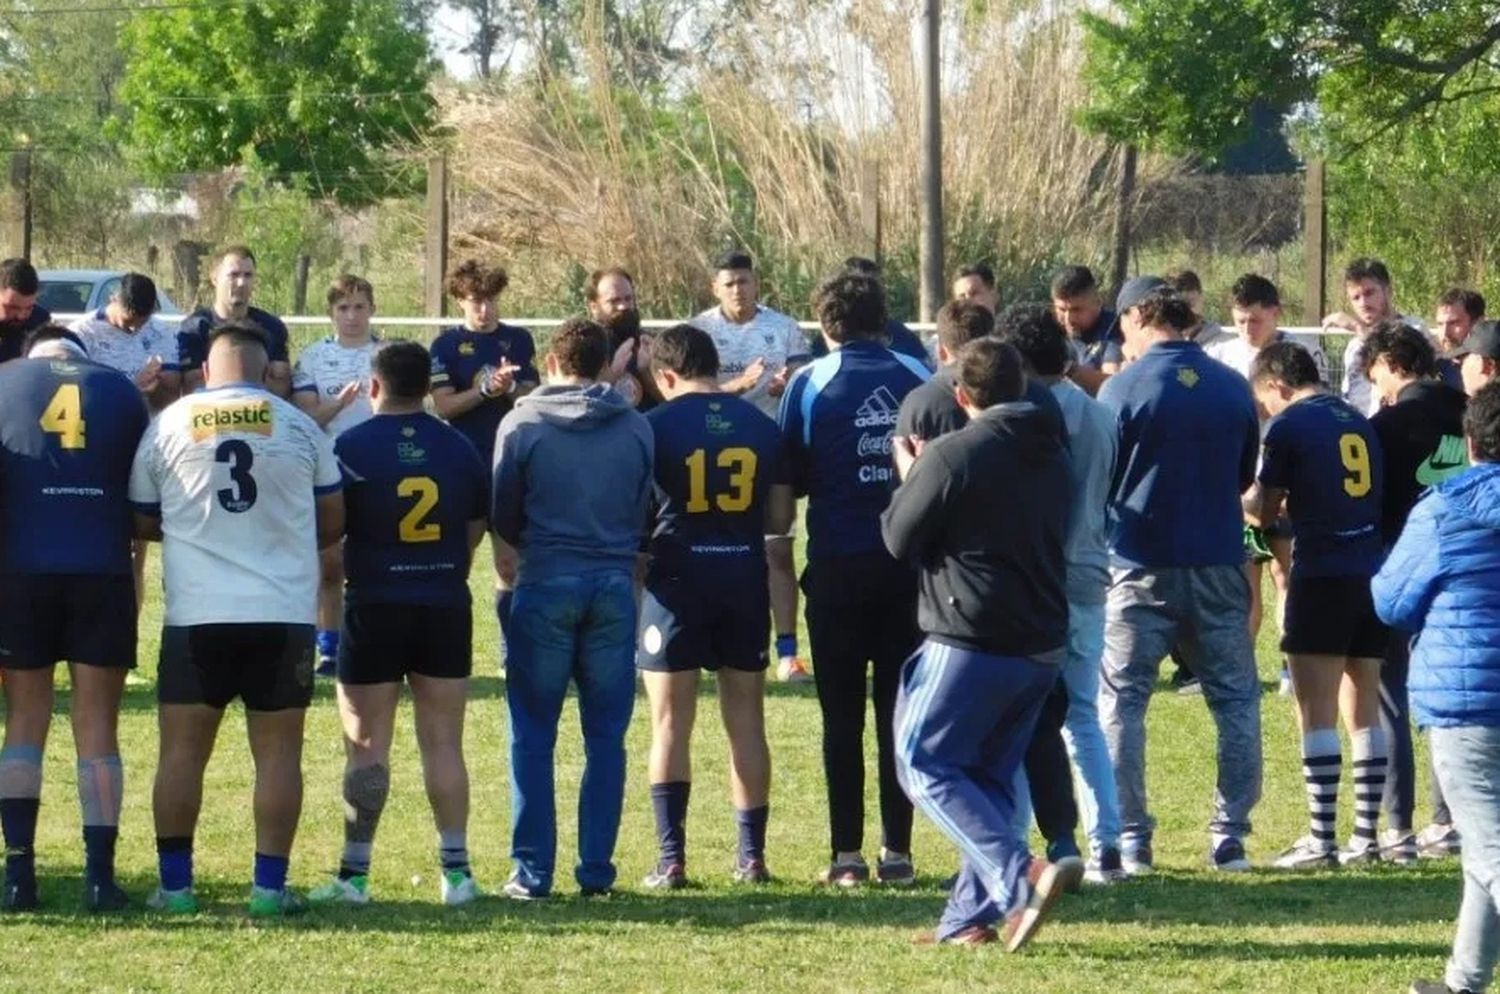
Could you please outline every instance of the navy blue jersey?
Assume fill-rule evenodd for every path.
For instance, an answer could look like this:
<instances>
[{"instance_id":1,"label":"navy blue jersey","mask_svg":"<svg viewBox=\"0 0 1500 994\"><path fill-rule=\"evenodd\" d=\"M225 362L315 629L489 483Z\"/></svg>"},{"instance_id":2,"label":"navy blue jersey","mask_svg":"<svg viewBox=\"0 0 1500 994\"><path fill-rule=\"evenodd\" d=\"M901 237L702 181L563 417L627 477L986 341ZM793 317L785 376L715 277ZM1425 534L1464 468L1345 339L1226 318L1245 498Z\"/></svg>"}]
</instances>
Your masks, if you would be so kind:
<instances>
[{"instance_id":1,"label":"navy blue jersey","mask_svg":"<svg viewBox=\"0 0 1500 994\"><path fill-rule=\"evenodd\" d=\"M488 473L473 446L458 432L434 416L419 412L377 416L340 434L334 445L345 481L346 527L344 558L348 604L394 603L439 606L468 605L469 523L486 517Z\"/></svg>"},{"instance_id":2,"label":"navy blue jersey","mask_svg":"<svg viewBox=\"0 0 1500 994\"><path fill-rule=\"evenodd\" d=\"M516 373L517 384L537 384L541 380L535 365L535 346L532 336L526 329L501 323L491 332L477 332L462 326L443 329L431 345L433 388L450 387L459 392L472 388L478 372L485 367L499 367L504 361L521 368ZM450 423L470 440L487 463L491 462L499 423L514 405L514 396L501 396L482 401L478 406L454 418Z\"/></svg>"},{"instance_id":3,"label":"navy blue jersey","mask_svg":"<svg viewBox=\"0 0 1500 994\"><path fill-rule=\"evenodd\" d=\"M781 440L777 425L754 405L730 394L716 393L689 393L656 408L647 416L655 441L653 484L657 515L651 545L655 565L676 575L699 568L708 578L729 568L742 567L763 571L766 501L771 485L781 479Z\"/></svg>"},{"instance_id":4,"label":"navy blue jersey","mask_svg":"<svg viewBox=\"0 0 1500 994\"><path fill-rule=\"evenodd\" d=\"M1371 577L1378 570L1382 549L1380 530L1382 499L1383 459L1378 436L1368 420L1339 397L1321 393L1295 402L1270 422L1265 435L1259 481L1262 487L1288 491L1287 507L1293 533L1292 574L1303 577Z\"/></svg>"},{"instance_id":5,"label":"navy blue jersey","mask_svg":"<svg viewBox=\"0 0 1500 994\"><path fill-rule=\"evenodd\" d=\"M14 322L8 321L0 322L0 364L20 357L26 337L33 331L44 326L52 321L52 314L44 307L36 304L26 319Z\"/></svg>"},{"instance_id":6,"label":"navy blue jersey","mask_svg":"<svg viewBox=\"0 0 1500 994\"><path fill-rule=\"evenodd\" d=\"M209 334L214 327L226 321L217 316L211 308L199 308L184 318L178 325L177 338L179 360L183 371L201 369L207 354ZM250 306L243 320L260 328L268 338L268 357L271 362L289 362L288 342L289 336L288 328L280 318L261 309Z\"/></svg>"},{"instance_id":7,"label":"navy blue jersey","mask_svg":"<svg viewBox=\"0 0 1500 994\"><path fill-rule=\"evenodd\" d=\"M0 571L13 574L130 574L132 526L128 489L133 457L150 420L144 401L135 383L111 368L86 360L21 359L0 367Z\"/></svg>"},{"instance_id":8,"label":"navy blue jersey","mask_svg":"<svg viewBox=\"0 0 1500 994\"><path fill-rule=\"evenodd\" d=\"M879 521L897 481L891 455L891 439L903 398L931 375L922 363L873 341L856 340L801 369L792 378L782 399L779 418L791 479L800 495L807 495L808 558L833 557L885 551Z\"/></svg>"}]
</instances>

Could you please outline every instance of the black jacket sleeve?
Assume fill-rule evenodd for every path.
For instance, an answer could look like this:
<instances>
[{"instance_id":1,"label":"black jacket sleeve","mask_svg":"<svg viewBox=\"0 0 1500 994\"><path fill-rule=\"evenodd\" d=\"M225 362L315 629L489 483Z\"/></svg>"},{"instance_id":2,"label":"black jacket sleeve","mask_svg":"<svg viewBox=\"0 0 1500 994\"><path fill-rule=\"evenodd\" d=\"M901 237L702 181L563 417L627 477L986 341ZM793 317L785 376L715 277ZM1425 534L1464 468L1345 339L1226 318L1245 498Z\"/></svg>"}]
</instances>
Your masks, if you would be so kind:
<instances>
[{"instance_id":1,"label":"black jacket sleeve","mask_svg":"<svg viewBox=\"0 0 1500 994\"><path fill-rule=\"evenodd\" d=\"M951 491L952 471L940 451L929 449L916 461L906 479L896 490L881 518L882 536L887 549L895 559L919 564L925 560L941 535L946 502Z\"/></svg>"}]
</instances>

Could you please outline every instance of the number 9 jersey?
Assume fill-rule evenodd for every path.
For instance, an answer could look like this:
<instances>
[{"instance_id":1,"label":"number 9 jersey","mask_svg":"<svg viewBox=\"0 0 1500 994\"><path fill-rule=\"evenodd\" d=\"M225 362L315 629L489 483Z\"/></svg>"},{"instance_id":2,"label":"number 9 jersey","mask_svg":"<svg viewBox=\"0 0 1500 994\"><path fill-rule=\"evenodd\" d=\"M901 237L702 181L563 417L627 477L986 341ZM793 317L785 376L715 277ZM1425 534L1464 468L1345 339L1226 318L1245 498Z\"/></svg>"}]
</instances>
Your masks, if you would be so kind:
<instances>
[{"instance_id":1,"label":"number 9 jersey","mask_svg":"<svg viewBox=\"0 0 1500 994\"><path fill-rule=\"evenodd\" d=\"M138 512L162 518L165 625L172 627L230 623L313 624L319 573L315 497L341 490L341 477L331 441L311 417L257 385L234 384L194 393L169 405L147 429L133 463L129 497Z\"/></svg>"}]
</instances>

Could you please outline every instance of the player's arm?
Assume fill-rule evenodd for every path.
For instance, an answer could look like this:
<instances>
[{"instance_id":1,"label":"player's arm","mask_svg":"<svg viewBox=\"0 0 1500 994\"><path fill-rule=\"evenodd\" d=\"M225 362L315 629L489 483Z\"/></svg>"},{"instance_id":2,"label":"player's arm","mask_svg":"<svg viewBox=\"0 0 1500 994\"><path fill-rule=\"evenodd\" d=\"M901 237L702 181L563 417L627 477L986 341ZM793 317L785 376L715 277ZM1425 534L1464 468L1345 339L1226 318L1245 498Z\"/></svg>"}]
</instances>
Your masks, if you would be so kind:
<instances>
[{"instance_id":1,"label":"player's arm","mask_svg":"<svg viewBox=\"0 0 1500 994\"><path fill-rule=\"evenodd\" d=\"M327 548L336 544L343 536L345 528L345 507L342 490L334 490L327 493L318 493L315 498L315 509L317 540L319 549Z\"/></svg>"},{"instance_id":2,"label":"player's arm","mask_svg":"<svg viewBox=\"0 0 1500 994\"><path fill-rule=\"evenodd\" d=\"M1276 487L1266 486L1259 482L1251 486L1241 500L1247 523L1262 528L1277 521L1282 515L1287 493L1285 489Z\"/></svg>"},{"instance_id":3,"label":"player's arm","mask_svg":"<svg viewBox=\"0 0 1500 994\"><path fill-rule=\"evenodd\" d=\"M450 421L477 408L486 400L476 386L465 390L458 390L450 385L434 386L431 390L434 411L441 418Z\"/></svg>"},{"instance_id":4,"label":"player's arm","mask_svg":"<svg viewBox=\"0 0 1500 994\"><path fill-rule=\"evenodd\" d=\"M490 525L495 537L512 548L519 544L525 518L525 469L518 453L517 432L503 421L496 444L496 454L493 477Z\"/></svg>"},{"instance_id":5,"label":"player's arm","mask_svg":"<svg viewBox=\"0 0 1500 994\"><path fill-rule=\"evenodd\" d=\"M1443 501L1441 493L1432 493L1420 500L1412 511L1407 523L1383 565L1370 584L1377 616L1390 627L1406 632L1418 632L1423 628L1435 594L1442 569L1439 559L1439 522Z\"/></svg>"},{"instance_id":6,"label":"player's arm","mask_svg":"<svg viewBox=\"0 0 1500 994\"><path fill-rule=\"evenodd\" d=\"M339 414L350 406L362 391L362 384L356 380L346 384L336 397L327 402L321 401L315 386L311 385L305 388L299 386L292 392L292 401L298 408L311 417L321 427L326 428Z\"/></svg>"},{"instance_id":7,"label":"player's arm","mask_svg":"<svg viewBox=\"0 0 1500 994\"><path fill-rule=\"evenodd\" d=\"M1108 373L1102 370L1080 363L1075 363L1068 374L1072 381L1093 396L1097 395L1111 373L1118 371L1118 364L1112 364L1115 368Z\"/></svg>"},{"instance_id":8,"label":"player's arm","mask_svg":"<svg viewBox=\"0 0 1500 994\"><path fill-rule=\"evenodd\" d=\"M796 500L793 486L788 483L777 483L770 488L767 500L766 521L765 529L767 535L789 535L795 523L796 511Z\"/></svg>"},{"instance_id":9,"label":"player's arm","mask_svg":"<svg viewBox=\"0 0 1500 994\"><path fill-rule=\"evenodd\" d=\"M911 463L903 482L892 495L890 503L881 516L881 531L886 548L895 559L919 564L941 530L948 487L949 471L941 456L928 453Z\"/></svg>"},{"instance_id":10,"label":"player's arm","mask_svg":"<svg viewBox=\"0 0 1500 994\"><path fill-rule=\"evenodd\" d=\"M137 510L133 514L134 537L143 541L161 541L163 537L160 515L147 513Z\"/></svg>"},{"instance_id":11,"label":"player's arm","mask_svg":"<svg viewBox=\"0 0 1500 994\"><path fill-rule=\"evenodd\" d=\"M467 526L469 547L471 559L487 530L488 526L487 518L478 518L469 521Z\"/></svg>"}]
</instances>

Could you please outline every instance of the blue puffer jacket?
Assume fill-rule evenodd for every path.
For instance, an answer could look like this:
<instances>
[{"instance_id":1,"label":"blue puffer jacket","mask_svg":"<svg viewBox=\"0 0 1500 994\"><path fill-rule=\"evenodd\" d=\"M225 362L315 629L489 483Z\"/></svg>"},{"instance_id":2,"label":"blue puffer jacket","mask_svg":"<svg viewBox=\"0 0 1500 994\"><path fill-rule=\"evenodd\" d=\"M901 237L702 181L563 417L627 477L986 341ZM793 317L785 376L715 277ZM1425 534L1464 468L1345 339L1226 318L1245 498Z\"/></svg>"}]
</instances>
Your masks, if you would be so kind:
<instances>
[{"instance_id":1,"label":"blue puffer jacket","mask_svg":"<svg viewBox=\"0 0 1500 994\"><path fill-rule=\"evenodd\" d=\"M1391 627L1419 634L1411 659L1409 687L1411 710L1421 727L1500 726L1500 464L1481 463L1436 487L1416 505L1398 541L1372 584L1377 613Z\"/></svg>"}]
</instances>

